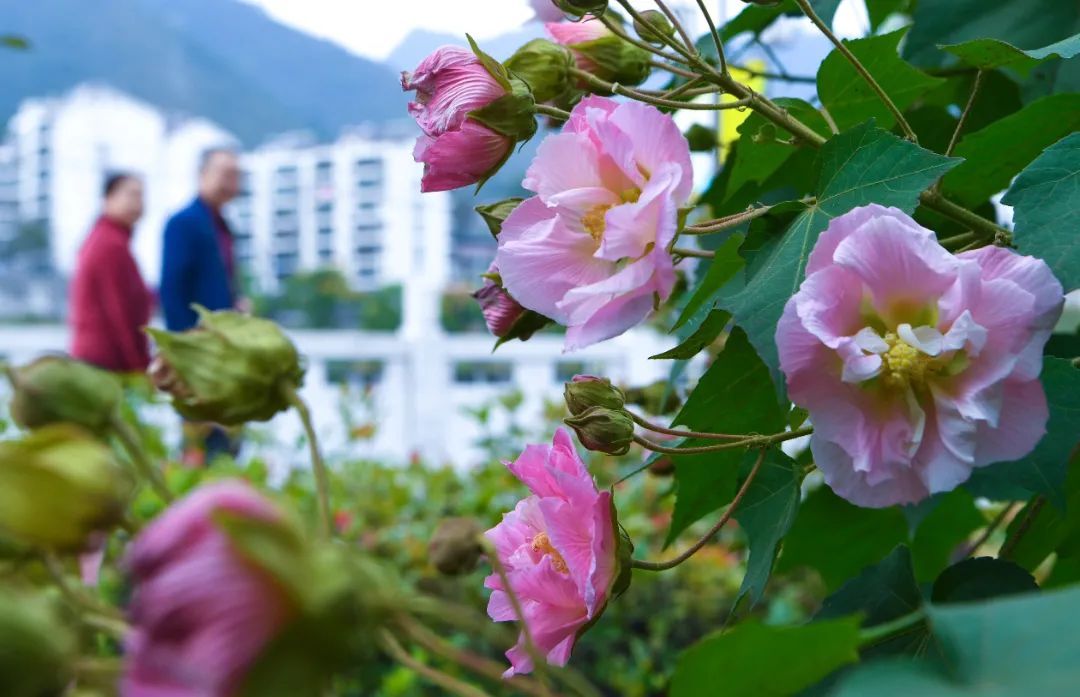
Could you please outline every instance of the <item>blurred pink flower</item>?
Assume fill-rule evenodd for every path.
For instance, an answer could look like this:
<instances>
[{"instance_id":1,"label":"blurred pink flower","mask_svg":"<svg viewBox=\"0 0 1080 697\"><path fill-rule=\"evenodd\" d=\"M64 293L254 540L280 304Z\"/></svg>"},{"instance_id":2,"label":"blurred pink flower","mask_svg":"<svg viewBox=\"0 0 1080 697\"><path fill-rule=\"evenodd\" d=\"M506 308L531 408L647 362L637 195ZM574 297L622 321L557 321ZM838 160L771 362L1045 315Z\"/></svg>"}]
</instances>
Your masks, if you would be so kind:
<instances>
[{"instance_id":1,"label":"blurred pink flower","mask_svg":"<svg viewBox=\"0 0 1080 697\"><path fill-rule=\"evenodd\" d=\"M1021 458L1033 449L1044 433L1049 410L1039 378L1044 345L1062 310L1064 290L1043 261L991 246L953 256L939 245L933 233L896 208L866 205L833 220L817 242L808 260L806 280L787 304L775 335L791 400L808 410L815 429L811 442L814 460L836 493L858 505L876 507L919 501L932 493L951 490L968 479L973 468Z\"/></svg>"},{"instance_id":2,"label":"blurred pink flower","mask_svg":"<svg viewBox=\"0 0 1080 697\"><path fill-rule=\"evenodd\" d=\"M206 485L170 507L140 533L130 548L126 563L134 582L134 594L129 613L132 628L126 642L126 665L120 693L125 697L230 697L240 691L246 673L269 642L273 640L296 611L291 601L271 576L242 557L214 518L220 512L271 523L282 519L279 510L246 483L234 480Z\"/></svg>"},{"instance_id":3,"label":"blurred pink flower","mask_svg":"<svg viewBox=\"0 0 1080 697\"><path fill-rule=\"evenodd\" d=\"M506 569L510 585L522 604L526 623L537 647L551 665L566 665L580 631L603 612L617 574L615 526L610 491L599 492L566 431L558 429L552 445L529 445L515 462L506 464L512 472L533 494L520 502L498 525L485 533ZM518 619L498 573L486 578L485 586L493 590L487 611L494 621L512 621ZM506 654L511 664L504 677L531 672L534 667L521 639Z\"/></svg>"},{"instance_id":4,"label":"blurred pink flower","mask_svg":"<svg viewBox=\"0 0 1080 697\"><path fill-rule=\"evenodd\" d=\"M473 294L473 298L478 302L486 324L492 335L498 338L505 338L515 323L526 310L519 304L498 284L489 279L485 281L484 286Z\"/></svg>"},{"instance_id":5,"label":"blurred pink flower","mask_svg":"<svg viewBox=\"0 0 1080 697\"><path fill-rule=\"evenodd\" d=\"M554 41L571 49L578 67L582 70L589 72L596 72L597 64L583 53L574 49L574 45L614 35L599 19L592 16L587 16L581 20L574 22L561 22L557 20L546 24L545 28Z\"/></svg>"},{"instance_id":6,"label":"blurred pink flower","mask_svg":"<svg viewBox=\"0 0 1080 697\"><path fill-rule=\"evenodd\" d=\"M488 71L471 51L459 47L447 46L438 49L422 61L413 73L403 72L401 82L403 90L416 90L416 100L407 106L423 132L414 149L414 158L426 166L420 187L423 192L443 191L473 184L488 176L508 155L513 145L513 140L468 117L469 112L483 108L506 94L506 89Z\"/></svg>"},{"instance_id":7,"label":"blurred pink flower","mask_svg":"<svg viewBox=\"0 0 1080 697\"><path fill-rule=\"evenodd\" d=\"M688 144L671 118L651 106L591 96L577 104L561 134L549 136L541 145L522 185L538 195L524 201L504 220L495 261L506 289L520 304L568 327L564 348L572 350L616 336L641 322L658 302L668 298L677 279L668 247L676 234L679 208L687 203L693 186Z\"/></svg>"},{"instance_id":8,"label":"blurred pink flower","mask_svg":"<svg viewBox=\"0 0 1080 697\"><path fill-rule=\"evenodd\" d=\"M556 22L561 21L564 17L563 11L556 6L552 0L530 0L530 4L535 13L534 20L544 22Z\"/></svg>"}]
</instances>

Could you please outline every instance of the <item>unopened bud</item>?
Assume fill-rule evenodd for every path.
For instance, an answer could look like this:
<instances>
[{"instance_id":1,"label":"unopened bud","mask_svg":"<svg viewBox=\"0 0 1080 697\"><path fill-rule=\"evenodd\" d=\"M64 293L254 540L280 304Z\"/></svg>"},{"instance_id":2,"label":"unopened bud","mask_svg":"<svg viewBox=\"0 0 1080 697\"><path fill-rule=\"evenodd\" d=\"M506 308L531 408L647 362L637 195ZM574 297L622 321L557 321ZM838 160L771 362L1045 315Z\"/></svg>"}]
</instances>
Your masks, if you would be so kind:
<instances>
[{"instance_id":1,"label":"unopened bud","mask_svg":"<svg viewBox=\"0 0 1080 697\"><path fill-rule=\"evenodd\" d=\"M123 396L121 384L112 374L66 356L45 356L10 372L14 392L11 403L11 414L14 421L24 429L36 429L50 424L67 423L78 425L96 435L100 435L109 429Z\"/></svg>"},{"instance_id":2,"label":"unopened bud","mask_svg":"<svg viewBox=\"0 0 1080 697\"><path fill-rule=\"evenodd\" d=\"M636 33L646 42L656 44L663 44L662 40L656 36L657 32L662 36L670 37L674 36L675 30L665 14L657 10L646 10L640 13L640 20L635 18L633 25Z\"/></svg>"},{"instance_id":3,"label":"unopened bud","mask_svg":"<svg viewBox=\"0 0 1080 697\"><path fill-rule=\"evenodd\" d=\"M464 517L455 517L442 520L433 535L428 548L429 559L440 573L452 576L466 574L475 568L482 553L482 548L479 541L482 529L475 519Z\"/></svg>"},{"instance_id":4,"label":"unopened bud","mask_svg":"<svg viewBox=\"0 0 1080 697\"><path fill-rule=\"evenodd\" d=\"M474 208L483 219L487 225L493 236L497 238L501 231L502 225L505 220L510 214L523 200L521 197L513 197L489 204L479 205Z\"/></svg>"},{"instance_id":5,"label":"unopened bud","mask_svg":"<svg viewBox=\"0 0 1080 697\"><path fill-rule=\"evenodd\" d=\"M72 675L72 668L76 654L76 641L71 631L60 622L57 610L45 597L18 594L6 589L0 589L0 693L8 697L31 697L67 694Z\"/></svg>"},{"instance_id":6,"label":"unopened bud","mask_svg":"<svg viewBox=\"0 0 1080 697\"><path fill-rule=\"evenodd\" d=\"M595 39L568 45L572 51L585 59L589 71L604 81L629 86L637 85L645 81L651 73L650 54L643 49L626 41L613 33Z\"/></svg>"},{"instance_id":7,"label":"unopened bud","mask_svg":"<svg viewBox=\"0 0 1080 697\"><path fill-rule=\"evenodd\" d=\"M684 134L691 151L698 152L712 151L716 148L719 142L716 130L700 124L693 124Z\"/></svg>"},{"instance_id":8,"label":"unopened bud","mask_svg":"<svg viewBox=\"0 0 1080 697\"><path fill-rule=\"evenodd\" d=\"M125 505L134 483L116 463L109 449L80 428L69 424L56 424L43 427L18 440L0 442L0 529L17 541L34 546L63 551L79 551L85 548L89 537L95 532L108 530L122 520Z\"/></svg>"},{"instance_id":9,"label":"unopened bud","mask_svg":"<svg viewBox=\"0 0 1080 697\"><path fill-rule=\"evenodd\" d=\"M553 0L554 5L566 13L576 16L581 16L586 14L601 15L606 9L608 4L608 0Z\"/></svg>"},{"instance_id":10,"label":"unopened bud","mask_svg":"<svg viewBox=\"0 0 1080 697\"><path fill-rule=\"evenodd\" d=\"M588 449L613 455L624 455L629 451L634 435L634 423L627 412L603 407L593 407L580 414L564 419L564 423L574 430L583 446Z\"/></svg>"},{"instance_id":11,"label":"unopened bud","mask_svg":"<svg viewBox=\"0 0 1080 697\"><path fill-rule=\"evenodd\" d=\"M509 71L529 85L535 102L549 102L565 92L572 84L570 69L574 64L573 56L568 49L545 39L533 39L520 48L503 64Z\"/></svg>"},{"instance_id":12,"label":"unopened bud","mask_svg":"<svg viewBox=\"0 0 1080 697\"><path fill-rule=\"evenodd\" d=\"M155 385L172 396L174 408L185 418L196 421L208 421L226 425L237 425L250 421L265 421L289 407L288 394L300 386L304 373L296 347L274 322L229 311L213 312L198 307L199 323L195 329L177 333L148 329L158 346L159 353L148 371Z\"/></svg>"},{"instance_id":13,"label":"unopened bud","mask_svg":"<svg viewBox=\"0 0 1080 697\"><path fill-rule=\"evenodd\" d=\"M625 405L625 398L623 392L612 384L609 379L588 375L577 375L564 385L564 396L567 407L570 413L575 416L579 415L591 408L598 406L613 410L621 410Z\"/></svg>"}]
</instances>

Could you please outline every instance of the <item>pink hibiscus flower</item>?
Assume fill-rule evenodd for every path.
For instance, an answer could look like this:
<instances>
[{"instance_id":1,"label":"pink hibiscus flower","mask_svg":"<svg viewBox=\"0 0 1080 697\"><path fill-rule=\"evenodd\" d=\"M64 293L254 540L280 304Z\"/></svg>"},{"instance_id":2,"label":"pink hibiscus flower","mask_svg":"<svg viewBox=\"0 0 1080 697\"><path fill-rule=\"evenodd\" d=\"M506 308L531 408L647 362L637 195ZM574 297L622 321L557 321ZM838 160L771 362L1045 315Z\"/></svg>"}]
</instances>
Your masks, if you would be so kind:
<instances>
[{"instance_id":1,"label":"pink hibiscus flower","mask_svg":"<svg viewBox=\"0 0 1080 697\"><path fill-rule=\"evenodd\" d=\"M526 624L537 646L550 664L565 666L580 632L604 610L617 574L617 540L610 491L599 492L566 431L559 428L551 445L529 445L515 462L506 464L512 472L533 494L520 502L498 525L485 533L506 569L510 585L522 604ZM494 621L511 621L518 619L498 574L491 574L484 585L493 590L487 611ZM506 653L512 665L505 676L530 672L534 667L522 640Z\"/></svg>"},{"instance_id":2,"label":"pink hibiscus flower","mask_svg":"<svg viewBox=\"0 0 1080 697\"><path fill-rule=\"evenodd\" d=\"M641 322L658 302L668 298L677 279L668 247L676 235L679 208L687 203L693 186L688 144L671 118L650 106L592 96L579 102L562 132L547 138L541 145L522 185L538 195L524 201L504 220L495 261L507 291L517 302L568 327L565 348L570 351L616 336Z\"/></svg>"},{"instance_id":3,"label":"pink hibiscus flower","mask_svg":"<svg viewBox=\"0 0 1080 697\"><path fill-rule=\"evenodd\" d=\"M951 490L969 478L973 468L1018 459L1030 452L1044 434L1049 411L1039 378L1043 348L1062 310L1063 288L1043 261L999 247L986 247L953 256L938 244L934 234L897 209L870 204L834 219L817 242L808 260L806 280L787 304L775 335L791 400L808 410L815 429L811 441L813 458L834 491L855 504L870 507L916 502L933 493Z\"/></svg>"}]
</instances>

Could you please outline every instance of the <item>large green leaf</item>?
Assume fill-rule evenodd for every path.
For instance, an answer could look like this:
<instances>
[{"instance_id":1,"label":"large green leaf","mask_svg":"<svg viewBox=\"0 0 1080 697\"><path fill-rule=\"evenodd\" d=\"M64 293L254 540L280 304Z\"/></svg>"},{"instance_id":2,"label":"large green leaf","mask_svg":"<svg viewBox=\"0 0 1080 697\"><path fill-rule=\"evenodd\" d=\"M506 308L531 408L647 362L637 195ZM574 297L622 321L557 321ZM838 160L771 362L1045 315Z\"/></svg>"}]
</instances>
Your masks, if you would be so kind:
<instances>
[{"instance_id":1,"label":"large green leaf","mask_svg":"<svg viewBox=\"0 0 1080 697\"><path fill-rule=\"evenodd\" d=\"M850 617L795 626L768 626L751 619L728 631L708 637L684 652L680 658L672 682L670 696L675 697L698 697L702 695L723 695L727 697L782 697L794 694L816 682L840 666L856 661L859 641L858 619Z\"/></svg>"},{"instance_id":2,"label":"large green leaf","mask_svg":"<svg viewBox=\"0 0 1080 697\"><path fill-rule=\"evenodd\" d=\"M915 575L920 582L931 580L948 565L953 554L965 541L972 532L984 526L987 522L976 506L974 497L964 489L959 488L940 496L940 500L919 524L912 538L911 545Z\"/></svg>"},{"instance_id":3,"label":"large green leaf","mask_svg":"<svg viewBox=\"0 0 1080 697\"><path fill-rule=\"evenodd\" d=\"M829 590L835 590L862 569L879 561L897 545L907 540L907 525L900 508L871 509L858 507L840 498L824 485L809 494L800 508L795 522L786 538L777 568L782 572L801 566L808 566L818 571Z\"/></svg>"},{"instance_id":4,"label":"large green leaf","mask_svg":"<svg viewBox=\"0 0 1080 697\"><path fill-rule=\"evenodd\" d=\"M718 300L719 306L730 311L774 374L778 389L782 387L774 338L776 326L784 305L802 282L807 259L818 237L832 218L859 206L874 203L896 207L910 213L916 206L919 193L960 161L930 152L876 127L871 122L835 136L823 146L819 156L819 172L816 203L797 216L779 243L765 249L756 257L747 269L748 280L744 289Z\"/></svg>"},{"instance_id":5,"label":"large green leaf","mask_svg":"<svg viewBox=\"0 0 1080 697\"><path fill-rule=\"evenodd\" d=\"M907 660L872 662L854 669L833 694L839 697L913 697L1021 697L1074 695L1080 680L1080 626L1075 620L1080 614L1080 588L998 599L988 602L928 607L935 642L941 650L945 659L935 665Z\"/></svg>"},{"instance_id":6,"label":"large green leaf","mask_svg":"<svg viewBox=\"0 0 1080 697\"><path fill-rule=\"evenodd\" d=\"M1038 591L1038 586L1030 573L1011 561L989 557L980 557L963 560L945 570L934 582L932 590L932 601L939 604L985 600L996 597Z\"/></svg>"},{"instance_id":7,"label":"large green leaf","mask_svg":"<svg viewBox=\"0 0 1080 697\"><path fill-rule=\"evenodd\" d=\"M726 41L745 32L752 32L756 37L782 15L802 16L802 12L793 0L778 0L776 4L763 6L755 4L748 5L739 14L720 29L721 38ZM827 24L831 24L841 0L811 0L810 4L816 12ZM697 42L699 50L703 50L708 56L714 51L710 37L705 36Z\"/></svg>"},{"instance_id":8,"label":"large green leaf","mask_svg":"<svg viewBox=\"0 0 1080 697\"><path fill-rule=\"evenodd\" d=\"M1014 241L1021 252L1041 257L1047 262L1068 291L1080 287L1080 231L1077 225L1077 212L1080 207L1080 133L1073 133L1048 148L1016 178L1002 201L1014 207ZM1073 119L1080 127L1080 95L1068 95L1076 98L1073 115L1058 114L1063 121Z\"/></svg>"},{"instance_id":9,"label":"large green leaf","mask_svg":"<svg viewBox=\"0 0 1080 697\"><path fill-rule=\"evenodd\" d=\"M844 130L872 118L877 118L883 126L890 127L895 123L894 117L879 97L839 51L835 50L822 62L817 75L818 95L840 129ZM901 59L898 53L898 45L907 30L903 29L887 34L844 42L849 49L875 78L878 83L899 109L904 110L924 93L940 84L943 80L926 75Z\"/></svg>"},{"instance_id":10,"label":"large green leaf","mask_svg":"<svg viewBox=\"0 0 1080 697\"><path fill-rule=\"evenodd\" d=\"M745 264L738 252L744 238L743 234L734 234L723 242L714 252L715 256L710 263L704 276L694 289L693 293L682 310L673 328L677 329L690 321L692 326L699 326L711 311L715 294L729 281L733 278Z\"/></svg>"},{"instance_id":11,"label":"large green leaf","mask_svg":"<svg viewBox=\"0 0 1080 697\"><path fill-rule=\"evenodd\" d=\"M749 488L734 517L746 534L749 550L746 572L739 593L739 597L748 596L752 605L759 600L769 579L780 542L790 529L799 507L802 475L799 466L779 449L771 449L767 454L759 472ZM748 453L752 457L756 457L756 453Z\"/></svg>"},{"instance_id":12,"label":"large green leaf","mask_svg":"<svg viewBox=\"0 0 1080 697\"><path fill-rule=\"evenodd\" d=\"M1080 17L1080 5L1068 0L918 0L914 15L914 23L904 48L904 56L918 65L940 66L950 57L937 47L942 44L954 44L987 37L1004 41L1016 46L1034 48L1046 46L1076 33L1077 22Z\"/></svg>"},{"instance_id":13,"label":"large green leaf","mask_svg":"<svg viewBox=\"0 0 1080 697\"><path fill-rule=\"evenodd\" d=\"M1050 413L1046 434L1029 455L1015 462L999 463L976 471L974 479L984 485L983 494L991 493L985 489L985 480L1041 494L1062 512L1066 507L1065 485L1069 459L1080 437L1080 370L1073 366L1069 360L1052 357L1045 357L1041 379L1047 398Z\"/></svg>"},{"instance_id":14,"label":"large green leaf","mask_svg":"<svg viewBox=\"0 0 1080 697\"><path fill-rule=\"evenodd\" d=\"M1019 111L964 137L956 147L955 154L966 160L942 178L943 193L962 205L976 205L1009 186L1010 180L1041 153L1048 146L1080 127L1080 94L1055 94L1032 102Z\"/></svg>"},{"instance_id":15,"label":"large green leaf","mask_svg":"<svg viewBox=\"0 0 1080 697\"><path fill-rule=\"evenodd\" d=\"M1039 62L1048 58L1070 59L1080 53L1080 33L1039 49L1024 51L1004 41L985 38L968 41L963 43L939 46L941 49L959 57L964 63L984 70L1008 66L1012 68L1024 70L1029 69Z\"/></svg>"},{"instance_id":16,"label":"large green leaf","mask_svg":"<svg viewBox=\"0 0 1080 697\"><path fill-rule=\"evenodd\" d=\"M776 401L768 372L741 330L736 329L729 337L723 350L702 377L672 423L697 431L724 433L772 433L782 431L785 421L784 412ZM730 501L738 474L737 468L745 453L738 449L691 456L676 456L675 480L677 488L675 508L667 541L668 545L691 524ZM714 444L718 441L687 440L681 445L685 447Z\"/></svg>"}]
</instances>

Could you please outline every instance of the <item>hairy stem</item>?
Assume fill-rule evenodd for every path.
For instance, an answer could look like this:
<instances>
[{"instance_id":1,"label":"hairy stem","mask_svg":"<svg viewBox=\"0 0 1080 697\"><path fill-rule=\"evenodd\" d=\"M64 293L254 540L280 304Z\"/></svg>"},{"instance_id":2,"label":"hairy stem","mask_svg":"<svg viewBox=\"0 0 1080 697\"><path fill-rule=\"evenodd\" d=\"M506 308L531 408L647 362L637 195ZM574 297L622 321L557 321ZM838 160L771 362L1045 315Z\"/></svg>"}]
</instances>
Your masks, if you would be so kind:
<instances>
[{"instance_id":1,"label":"hairy stem","mask_svg":"<svg viewBox=\"0 0 1080 697\"><path fill-rule=\"evenodd\" d=\"M691 455L747 447L762 447L811 434L813 430L810 426L796 430L765 436L748 436L741 440L714 445L680 448L674 448L661 445L636 435L632 438L635 442L649 450L660 453L675 455Z\"/></svg>"},{"instance_id":2,"label":"hairy stem","mask_svg":"<svg viewBox=\"0 0 1080 697\"><path fill-rule=\"evenodd\" d=\"M461 697L491 697L490 694L443 672L418 660L407 652L390 632L384 629L379 631L379 646L387 655L404 666L415 672L433 684L445 690L451 694Z\"/></svg>"},{"instance_id":3,"label":"hairy stem","mask_svg":"<svg viewBox=\"0 0 1080 697\"><path fill-rule=\"evenodd\" d=\"M1015 531L1006 541L999 552L998 557L1001 559L1010 559L1019 543L1029 531L1042 508L1046 502L1046 498L1040 495L1033 499L1024 517Z\"/></svg>"},{"instance_id":4,"label":"hairy stem","mask_svg":"<svg viewBox=\"0 0 1080 697\"><path fill-rule=\"evenodd\" d=\"M984 71L979 70L976 74L969 98L959 118L955 129L944 154L951 157L951 155L958 141L966 121L975 101L983 79Z\"/></svg>"},{"instance_id":5,"label":"hairy stem","mask_svg":"<svg viewBox=\"0 0 1080 697\"><path fill-rule=\"evenodd\" d=\"M762 216L768 213L772 206L758 206L735 214L693 225L687 225L680 234L693 235L709 234L726 230L736 227Z\"/></svg>"},{"instance_id":6,"label":"hairy stem","mask_svg":"<svg viewBox=\"0 0 1080 697\"><path fill-rule=\"evenodd\" d=\"M550 105L537 103L535 106L536 113L541 114L564 121L569 119L570 113L562 109Z\"/></svg>"},{"instance_id":7,"label":"hairy stem","mask_svg":"<svg viewBox=\"0 0 1080 697\"><path fill-rule=\"evenodd\" d=\"M688 52L695 53L696 51L695 43L678 18L667 6L663 0L654 0L655 3L665 15L680 36Z\"/></svg>"},{"instance_id":8,"label":"hairy stem","mask_svg":"<svg viewBox=\"0 0 1080 697\"><path fill-rule=\"evenodd\" d=\"M309 409L294 387L288 385L285 389L285 396L289 403L297 412L307 437L314 476L315 480L318 505L323 528L323 535L328 538L333 534L334 527L332 510L330 500L328 469L322 456L318 440Z\"/></svg>"},{"instance_id":9,"label":"hairy stem","mask_svg":"<svg viewBox=\"0 0 1080 697\"><path fill-rule=\"evenodd\" d=\"M715 24L703 0L697 0L698 6L709 28L717 53L720 71L720 73L724 75L728 74L728 69L723 45Z\"/></svg>"},{"instance_id":10,"label":"hairy stem","mask_svg":"<svg viewBox=\"0 0 1080 697\"><path fill-rule=\"evenodd\" d=\"M740 487L728 508L714 526L685 551L673 559L662 562L653 562L641 560L632 560L632 567L650 571L662 571L675 567L689 559L710 541L714 535L720 531L732 517L756 476L765 458L766 450L762 449L746 479Z\"/></svg>"},{"instance_id":11,"label":"hairy stem","mask_svg":"<svg viewBox=\"0 0 1080 697\"><path fill-rule=\"evenodd\" d=\"M889 621L863 629L859 632L860 644L865 647L869 646L911 631L926 619L925 611L921 608L910 613Z\"/></svg>"},{"instance_id":12,"label":"hairy stem","mask_svg":"<svg viewBox=\"0 0 1080 697\"><path fill-rule=\"evenodd\" d=\"M685 257L690 257L710 259L715 258L715 252L708 250L700 250L694 249L673 247L670 251L674 255Z\"/></svg>"},{"instance_id":13,"label":"hairy stem","mask_svg":"<svg viewBox=\"0 0 1080 697\"><path fill-rule=\"evenodd\" d=\"M666 427L653 423L634 413L628 412L633 421L644 428L657 433L668 435L699 439L718 440L742 440L747 437L743 435L739 435L692 431L675 429Z\"/></svg>"},{"instance_id":14,"label":"hairy stem","mask_svg":"<svg viewBox=\"0 0 1080 697\"><path fill-rule=\"evenodd\" d=\"M151 463L143 448L137 435L129 424L118 415L114 415L111 424L111 429L127 453L138 472L150 485L158 496L167 503L171 502L174 498L160 470Z\"/></svg>"}]
</instances>

